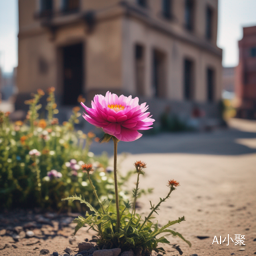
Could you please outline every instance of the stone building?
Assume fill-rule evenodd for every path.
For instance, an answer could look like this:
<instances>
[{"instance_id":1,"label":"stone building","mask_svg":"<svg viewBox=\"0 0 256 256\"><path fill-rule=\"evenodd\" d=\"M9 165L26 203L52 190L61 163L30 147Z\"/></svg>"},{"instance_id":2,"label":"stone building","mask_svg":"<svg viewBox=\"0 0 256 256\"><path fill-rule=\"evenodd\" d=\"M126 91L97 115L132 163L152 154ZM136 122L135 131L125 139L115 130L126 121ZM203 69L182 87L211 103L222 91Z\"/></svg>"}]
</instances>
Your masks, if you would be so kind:
<instances>
[{"instance_id":1,"label":"stone building","mask_svg":"<svg viewBox=\"0 0 256 256\"><path fill-rule=\"evenodd\" d=\"M160 114L168 104L173 111L188 115L195 104L203 108L209 117L218 117L217 103L221 99L222 87L222 50L218 48L216 44L217 36L218 0L79 0L19 0L19 38L18 79L19 99L23 101L29 94L39 88L45 89L51 86L55 86L59 102L63 105L77 105L77 95L83 94L87 99L91 99L95 93L104 93L108 90L118 93L131 94L135 96L139 96L150 104L153 114Z\"/></svg>"},{"instance_id":2,"label":"stone building","mask_svg":"<svg viewBox=\"0 0 256 256\"><path fill-rule=\"evenodd\" d=\"M243 38L238 42L239 50L239 63L236 69L236 95L238 99L238 103L239 105L237 113L238 117L246 118L251 119L256 119L256 26L250 27L243 27Z\"/></svg>"}]
</instances>

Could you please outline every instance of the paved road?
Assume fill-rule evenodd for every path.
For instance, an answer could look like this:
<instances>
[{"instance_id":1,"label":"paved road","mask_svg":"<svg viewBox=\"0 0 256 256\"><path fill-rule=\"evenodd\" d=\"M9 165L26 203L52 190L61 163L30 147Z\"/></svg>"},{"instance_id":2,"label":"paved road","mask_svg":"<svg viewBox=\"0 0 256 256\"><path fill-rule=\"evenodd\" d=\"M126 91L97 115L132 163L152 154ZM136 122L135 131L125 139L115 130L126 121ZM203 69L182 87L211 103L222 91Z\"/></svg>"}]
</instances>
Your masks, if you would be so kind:
<instances>
[{"instance_id":1,"label":"paved road","mask_svg":"<svg viewBox=\"0 0 256 256\"><path fill-rule=\"evenodd\" d=\"M122 163L122 171L124 172L133 168L133 164L137 159L147 162L146 177L140 180L140 186L144 188L150 187L154 188L154 193L143 197L139 202L141 206L140 214L149 213L149 200L155 203L169 191L166 186L168 179L177 179L181 184L173 194L170 200L163 205L159 215L155 216L161 225L166 224L168 220L173 220L185 215L187 221L173 227L194 244L191 249L183 242L178 239L169 237L172 244L179 244L185 255L196 254L200 256L225 255L253 255L256 251L256 188L255 184L256 178L256 122L237 120L232 120L230 129L214 131L207 133L197 133L163 134L155 136L145 136L136 142L128 143L120 142L118 152L131 152ZM230 241L230 246L226 242L222 244L212 244L214 236L225 238L229 235L234 240L236 234L245 235L245 246L241 247ZM100 153L103 149L112 155L112 144L93 144L92 152ZM178 255L177 251L171 246L167 246L168 255ZM135 180L131 180L130 186L134 187ZM207 237L201 241L197 236Z\"/></svg>"},{"instance_id":2,"label":"paved road","mask_svg":"<svg viewBox=\"0 0 256 256\"><path fill-rule=\"evenodd\" d=\"M256 143L252 144L253 139L256 139L256 122L252 122L237 120L231 120L231 129L216 130L216 131L201 133L192 132L188 133L179 133L163 134L148 136L144 136L140 139L134 142L120 142L118 146L118 153L126 152L131 154L156 153L179 153L196 154L219 155L240 155L256 153ZM99 144L93 143L91 151L98 155L104 151L111 155L113 154L112 140L110 143Z\"/></svg>"}]
</instances>

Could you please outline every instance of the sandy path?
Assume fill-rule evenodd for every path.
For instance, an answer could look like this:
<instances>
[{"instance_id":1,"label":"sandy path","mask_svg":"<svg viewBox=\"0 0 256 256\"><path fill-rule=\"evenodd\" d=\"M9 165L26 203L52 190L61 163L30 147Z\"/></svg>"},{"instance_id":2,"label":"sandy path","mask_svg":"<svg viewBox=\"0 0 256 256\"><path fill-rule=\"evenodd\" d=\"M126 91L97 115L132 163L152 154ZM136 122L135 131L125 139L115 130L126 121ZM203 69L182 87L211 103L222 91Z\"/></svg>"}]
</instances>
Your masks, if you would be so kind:
<instances>
[{"instance_id":1,"label":"sandy path","mask_svg":"<svg viewBox=\"0 0 256 256\"><path fill-rule=\"evenodd\" d=\"M256 254L256 184L256 122L232 120L231 126L238 130L227 130L204 134L195 134L161 135L154 137L143 137L140 142L128 144L120 144L119 151L136 152L127 156L122 165L123 172L133 168L133 163L137 160L141 160L147 163L146 177L142 179L140 184L142 188L154 187L154 193L139 200L141 206L140 213L145 215L149 210L149 200L156 204L159 197L164 197L168 191L167 180L174 179L180 182L180 186L173 192L172 196L161 208L160 214L156 218L162 226L169 220L173 220L184 215L187 221L173 227L192 243L192 248L188 247L183 241L169 237L172 244L179 244L184 256L195 254L199 256L216 255L250 255ZM30 247L20 244L17 249L9 248L0 251L0 255L39 255L40 248L49 248L51 253L56 249L61 252L67 247L73 247L69 244L68 238L58 237L41 240L39 244ZM230 244L212 244L214 236L225 238L229 235L234 240L236 234L245 235L245 246L239 246L230 241ZM91 150L97 153L103 149L111 153L111 145L94 145ZM177 251L170 246L166 246L167 255L178 255ZM12 237L0 237L0 244L11 243ZM77 241L81 241L90 235L78 231ZM71 227L61 231L68 237L72 232ZM209 237L201 240L196 236Z\"/></svg>"}]
</instances>

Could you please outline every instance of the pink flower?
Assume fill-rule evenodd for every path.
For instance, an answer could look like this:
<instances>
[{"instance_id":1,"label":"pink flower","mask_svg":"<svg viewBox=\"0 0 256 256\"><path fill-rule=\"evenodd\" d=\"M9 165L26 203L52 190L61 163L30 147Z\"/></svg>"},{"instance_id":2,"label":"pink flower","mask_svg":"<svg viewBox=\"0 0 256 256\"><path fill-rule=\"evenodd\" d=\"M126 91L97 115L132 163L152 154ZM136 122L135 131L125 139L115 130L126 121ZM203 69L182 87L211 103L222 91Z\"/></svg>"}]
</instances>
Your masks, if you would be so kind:
<instances>
[{"instance_id":1,"label":"pink flower","mask_svg":"<svg viewBox=\"0 0 256 256\"><path fill-rule=\"evenodd\" d=\"M86 112L83 116L85 120L94 125L103 129L104 132L110 135L114 136L119 140L128 142L133 141L138 139L143 135L137 131L140 130L147 130L153 128L149 126L151 126L155 120L151 118L150 113L145 111L149 110L145 103L139 105L139 100L137 97L132 100L132 96L126 97L122 94L119 98L116 94L114 94L107 92L105 97L102 95L96 95L92 103L92 108L89 108L82 103L81 104L84 108Z\"/></svg>"}]
</instances>

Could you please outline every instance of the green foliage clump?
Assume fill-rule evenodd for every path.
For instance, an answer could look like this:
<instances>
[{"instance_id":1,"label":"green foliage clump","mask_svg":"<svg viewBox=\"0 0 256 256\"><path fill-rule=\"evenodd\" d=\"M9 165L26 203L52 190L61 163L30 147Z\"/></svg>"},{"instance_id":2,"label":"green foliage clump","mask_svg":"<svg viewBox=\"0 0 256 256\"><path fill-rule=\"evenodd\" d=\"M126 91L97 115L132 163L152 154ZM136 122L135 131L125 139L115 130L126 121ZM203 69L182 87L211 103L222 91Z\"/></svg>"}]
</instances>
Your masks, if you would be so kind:
<instances>
[{"instance_id":1,"label":"green foliage clump","mask_svg":"<svg viewBox=\"0 0 256 256\"><path fill-rule=\"evenodd\" d=\"M165 253L164 248L159 246L159 244L170 244L170 243L165 236L169 234L179 237L191 247L191 243L187 240L179 233L169 228L170 227L185 220L184 216L174 221L169 221L166 225L159 227L158 223L153 223L152 220L153 219L152 215L158 211L161 204L166 201L179 183L173 180L169 182L169 192L165 198L161 198L158 204L154 205L150 202L151 210L147 217L143 220L140 214L136 214L136 201L138 197L139 186L139 178L143 171L142 169L145 168L145 164L139 161L135 163L137 174L137 178L136 187L133 191L133 205L131 205L129 201L123 200L119 200L119 206L118 208L115 200L104 200L102 203L99 199L99 209L96 209L85 200L78 196L69 197L63 200L68 200L69 202L78 201L82 204L85 204L89 210L84 217L80 216L73 221L77 224L75 228L75 233L81 228L85 226L97 232L98 236L98 247L106 249L119 248L123 251L127 251L131 250L138 255L146 256L151 254L152 251ZM88 170L88 177L90 180L90 175ZM93 185L94 193L97 193Z\"/></svg>"},{"instance_id":2,"label":"green foliage clump","mask_svg":"<svg viewBox=\"0 0 256 256\"><path fill-rule=\"evenodd\" d=\"M113 172L107 173L108 159L107 155L96 157L90 150L90 146L94 139L98 140L92 132L86 134L81 131L76 131L74 125L79 122L79 107L75 107L69 121L60 125L55 117L58 112L54 94L54 88L49 88L48 92L46 109L47 113L47 119L40 118L39 110L41 109L40 100L45 93L39 89L32 99L24 102L29 105L29 110L25 121L10 122L9 113L0 112L0 202L1 208L34 207L40 207L50 209L64 209L73 208L73 210L87 210L86 206L81 208L79 204L69 204L66 202L61 202L61 199L79 193L83 194L86 200L96 207L98 203L89 184L86 174L82 172L81 165L84 163L89 162L93 164L95 171L91 177L98 192L99 197L103 199L110 199L114 198L114 187ZM48 175L53 169L60 173L62 177L53 177ZM35 157L30 156L29 152L35 149L41 154ZM119 184L120 189L129 177L130 173L127 177L122 177ZM70 165L71 159L76 165L75 171ZM122 191L123 198L127 193Z\"/></svg>"}]
</instances>

